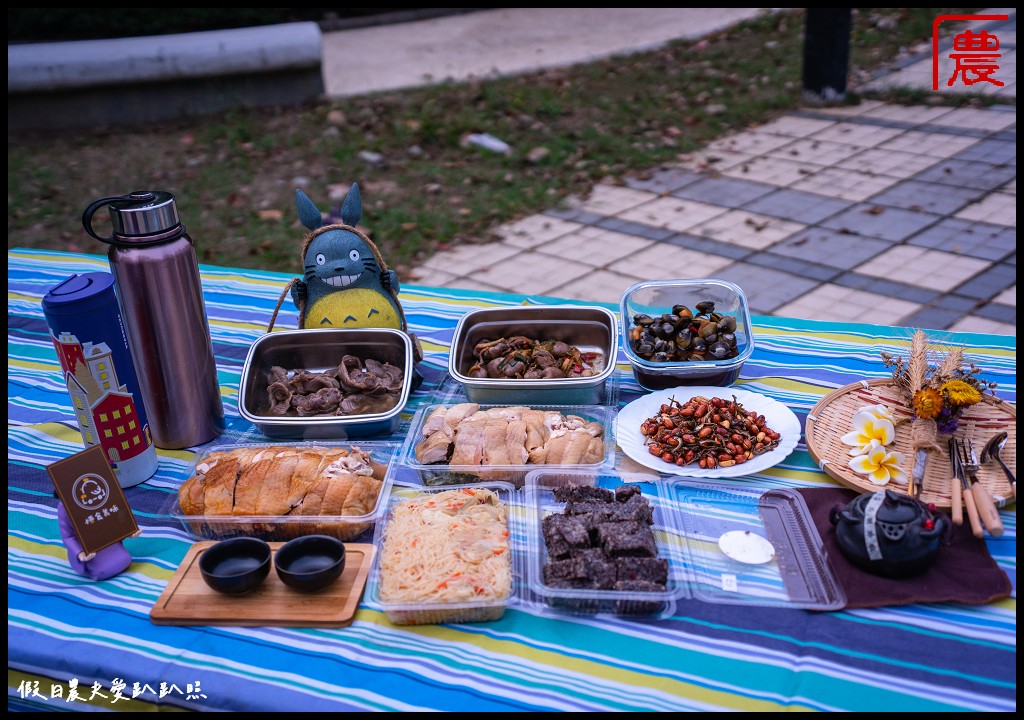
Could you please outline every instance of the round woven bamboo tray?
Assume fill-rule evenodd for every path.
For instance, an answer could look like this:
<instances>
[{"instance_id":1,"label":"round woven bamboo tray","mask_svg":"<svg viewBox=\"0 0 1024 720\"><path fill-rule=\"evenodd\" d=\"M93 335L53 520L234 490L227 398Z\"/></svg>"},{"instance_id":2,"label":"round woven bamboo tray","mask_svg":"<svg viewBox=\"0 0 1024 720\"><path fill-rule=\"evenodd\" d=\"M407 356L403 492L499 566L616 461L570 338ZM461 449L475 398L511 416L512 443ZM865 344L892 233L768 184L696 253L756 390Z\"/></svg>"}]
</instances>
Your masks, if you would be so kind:
<instances>
[{"instance_id":1,"label":"round woven bamboo tray","mask_svg":"<svg viewBox=\"0 0 1024 720\"><path fill-rule=\"evenodd\" d=\"M882 489L848 467L850 447L842 443L841 437L853 429L852 417L861 408L868 405L881 404L889 408L897 420L895 441L891 448L900 452L904 458L903 469L909 477L913 469L914 453L911 448L910 410L905 407L902 396L889 379L877 379L850 384L833 391L817 403L808 415L805 428L805 438L809 453L823 471L843 485L861 493L876 492ZM1009 467L1016 473L1016 424L1015 405L1005 402L994 404L982 402L965 409L955 437L971 439L980 462L981 451L988 439L1002 431L1007 432L1008 438L1000 455ZM919 500L948 511L952 505L951 489L952 467L947 452L931 451L929 455ZM997 462L992 461L979 466L977 477L1000 506L1015 502L1015 497L1010 494L1010 485ZM891 484L883 487L907 494L907 486L896 487ZM940 441L945 442L946 436L941 436Z\"/></svg>"}]
</instances>

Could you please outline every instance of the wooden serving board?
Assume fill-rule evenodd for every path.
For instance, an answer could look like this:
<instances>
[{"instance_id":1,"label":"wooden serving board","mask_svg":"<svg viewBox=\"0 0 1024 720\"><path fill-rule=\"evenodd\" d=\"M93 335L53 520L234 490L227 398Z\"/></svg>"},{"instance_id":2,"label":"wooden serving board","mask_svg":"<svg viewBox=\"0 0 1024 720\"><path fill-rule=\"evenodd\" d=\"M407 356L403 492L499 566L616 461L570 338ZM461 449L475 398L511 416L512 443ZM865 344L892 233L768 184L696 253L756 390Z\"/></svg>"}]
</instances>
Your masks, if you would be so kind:
<instances>
[{"instance_id":1,"label":"wooden serving board","mask_svg":"<svg viewBox=\"0 0 1024 720\"><path fill-rule=\"evenodd\" d=\"M246 594L233 596L214 591L203 580L199 567L199 558L204 550L213 545L216 541L203 541L193 545L150 612L151 621L158 625L202 625L300 627L345 627L351 624L363 593L376 548L371 544L346 544L346 566L341 576L327 588L313 593L301 592L284 585L272 566L266 579L258 588ZM284 543L270 542L274 555Z\"/></svg>"}]
</instances>

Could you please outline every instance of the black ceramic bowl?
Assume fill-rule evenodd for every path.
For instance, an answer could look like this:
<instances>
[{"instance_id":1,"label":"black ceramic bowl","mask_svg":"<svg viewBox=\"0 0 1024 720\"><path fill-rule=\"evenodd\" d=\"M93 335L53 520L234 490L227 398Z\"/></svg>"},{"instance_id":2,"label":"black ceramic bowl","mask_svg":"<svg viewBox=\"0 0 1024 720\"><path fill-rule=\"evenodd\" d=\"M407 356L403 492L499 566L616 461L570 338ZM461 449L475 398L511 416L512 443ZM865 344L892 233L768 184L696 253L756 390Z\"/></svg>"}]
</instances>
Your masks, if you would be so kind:
<instances>
[{"instance_id":1,"label":"black ceramic bowl","mask_svg":"<svg viewBox=\"0 0 1024 720\"><path fill-rule=\"evenodd\" d=\"M243 594L256 588L265 580L269 573L271 562L271 548L265 541L248 537L235 537L217 543L205 550L199 560L200 573L207 585L216 591L227 594Z\"/></svg>"},{"instance_id":2,"label":"black ceramic bowl","mask_svg":"<svg viewBox=\"0 0 1024 720\"><path fill-rule=\"evenodd\" d=\"M310 535L296 538L286 543L278 549L274 560L276 572L283 583L297 590L311 592L321 590L335 581L344 570L346 555L344 543L333 537L322 535Z\"/></svg>"}]
</instances>

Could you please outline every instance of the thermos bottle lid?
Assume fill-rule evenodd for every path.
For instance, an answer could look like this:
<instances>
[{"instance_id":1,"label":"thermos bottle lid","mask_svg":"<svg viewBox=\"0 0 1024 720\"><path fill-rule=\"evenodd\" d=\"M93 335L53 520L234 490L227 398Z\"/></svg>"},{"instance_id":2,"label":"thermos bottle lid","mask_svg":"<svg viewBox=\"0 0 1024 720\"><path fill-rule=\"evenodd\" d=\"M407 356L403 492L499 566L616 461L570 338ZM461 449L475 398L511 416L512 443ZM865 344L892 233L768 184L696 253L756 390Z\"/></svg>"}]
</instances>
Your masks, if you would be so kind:
<instances>
[{"instance_id":1,"label":"thermos bottle lid","mask_svg":"<svg viewBox=\"0 0 1024 720\"><path fill-rule=\"evenodd\" d=\"M94 273L74 274L49 290L42 300L42 306L47 313L59 315L73 315L89 312L98 308L110 301L111 295L106 294L113 289L114 277L111 273L93 272Z\"/></svg>"},{"instance_id":2,"label":"thermos bottle lid","mask_svg":"<svg viewBox=\"0 0 1024 720\"><path fill-rule=\"evenodd\" d=\"M109 202L109 208L113 229L118 236L137 236L150 235L167 231L177 226L180 222L173 194L162 191L137 191Z\"/></svg>"}]
</instances>

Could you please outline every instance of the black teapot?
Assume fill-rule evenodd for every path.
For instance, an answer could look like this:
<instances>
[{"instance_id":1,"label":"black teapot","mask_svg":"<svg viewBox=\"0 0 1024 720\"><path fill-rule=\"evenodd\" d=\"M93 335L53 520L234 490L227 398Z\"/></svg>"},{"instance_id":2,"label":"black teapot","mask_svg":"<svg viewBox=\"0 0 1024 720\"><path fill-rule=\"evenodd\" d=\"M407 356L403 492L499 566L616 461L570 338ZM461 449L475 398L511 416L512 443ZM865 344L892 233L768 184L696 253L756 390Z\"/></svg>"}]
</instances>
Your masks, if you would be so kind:
<instances>
[{"instance_id":1,"label":"black teapot","mask_svg":"<svg viewBox=\"0 0 1024 720\"><path fill-rule=\"evenodd\" d=\"M848 560L865 571L888 578L901 578L919 574L932 564L938 554L944 535L952 528L949 519L915 498L890 490L860 495L845 506L836 506L831 509L829 519L835 527L837 544Z\"/></svg>"}]
</instances>

